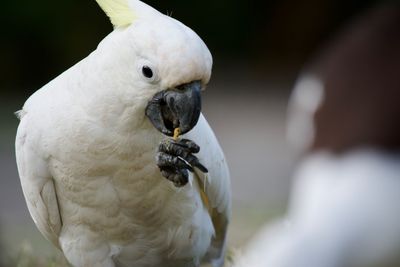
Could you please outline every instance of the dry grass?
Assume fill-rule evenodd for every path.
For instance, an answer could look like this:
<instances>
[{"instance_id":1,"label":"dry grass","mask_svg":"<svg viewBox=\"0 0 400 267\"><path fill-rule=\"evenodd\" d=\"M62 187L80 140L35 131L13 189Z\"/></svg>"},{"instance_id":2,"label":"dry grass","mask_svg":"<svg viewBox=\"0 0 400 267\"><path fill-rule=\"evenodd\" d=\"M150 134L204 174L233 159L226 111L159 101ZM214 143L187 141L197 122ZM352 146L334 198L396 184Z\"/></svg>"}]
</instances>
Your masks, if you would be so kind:
<instances>
[{"instance_id":1,"label":"dry grass","mask_svg":"<svg viewBox=\"0 0 400 267\"><path fill-rule=\"evenodd\" d=\"M35 255L33 246L29 242L25 241L17 252L11 253L11 255L6 255L5 259L4 267L71 267L66 260L61 254L50 256L46 258L40 257L37 255ZM235 256L234 250L228 250L226 257L225 263L225 267L232 267ZM201 267L209 267L209 265L205 265Z\"/></svg>"}]
</instances>

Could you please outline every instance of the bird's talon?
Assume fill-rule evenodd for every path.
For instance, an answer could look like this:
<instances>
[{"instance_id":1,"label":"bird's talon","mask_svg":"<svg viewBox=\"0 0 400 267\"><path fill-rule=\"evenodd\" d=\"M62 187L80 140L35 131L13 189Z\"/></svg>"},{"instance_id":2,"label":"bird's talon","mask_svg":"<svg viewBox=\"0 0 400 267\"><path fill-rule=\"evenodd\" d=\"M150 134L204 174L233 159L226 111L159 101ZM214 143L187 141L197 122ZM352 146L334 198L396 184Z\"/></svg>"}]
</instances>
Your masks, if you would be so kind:
<instances>
[{"instance_id":1,"label":"bird's talon","mask_svg":"<svg viewBox=\"0 0 400 267\"><path fill-rule=\"evenodd\" d=\"M197 157L192 154L200 152L200 147L192 141L187 139L179 139L175 140L171 139L166 139L161 142L159 146L156 160L157 164L161 171L161 173L164 177L173 182L175 186L180 187L185 186L188 182L188 171L194 172L194 167L198 168L201 172L207 173L208 171L204 165L200 163Z\"/></svg>"}]
</instances>

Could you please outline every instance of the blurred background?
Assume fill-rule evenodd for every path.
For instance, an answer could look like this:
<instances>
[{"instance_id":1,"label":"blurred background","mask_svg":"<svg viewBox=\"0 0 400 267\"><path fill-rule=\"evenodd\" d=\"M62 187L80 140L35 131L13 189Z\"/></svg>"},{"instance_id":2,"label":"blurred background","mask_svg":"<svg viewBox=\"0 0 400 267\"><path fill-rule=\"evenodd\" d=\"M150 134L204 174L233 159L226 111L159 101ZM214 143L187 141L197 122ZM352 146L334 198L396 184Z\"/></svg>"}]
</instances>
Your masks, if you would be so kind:
<instances>
[{"instance_id":1,"label":"blurred background","mask_svg":"<svg viewBox=\"0 0 400 267\"><path fill-rule=\"evenodd\" d=\"M226 154L231 169L234 211L229 240L231 248L240 248L258 228L262 223L284 213L289 192L291 173L296 161L296 154L285 140L286 108L291 89L297 76L303 68L337 32L346 27L351 19L382 2L363 0L281 0L270 1L220 0L185 1L181 0L148 0L147 3L181 21L196 31L208 45L214 56L214 71L212 81L204 95L204 111ZM52 256L54 252L36 229L28 213L19 183L14 154L14 139L18 122L13 113L21 108L25 100L40 87L89 54L112 29L110 22L94 0L74 0L56 1L45 0L35 1L21 0L2 3L0 55L0 130L0 252L17 258L24 253Z\"/></svg>"}]
</instances>

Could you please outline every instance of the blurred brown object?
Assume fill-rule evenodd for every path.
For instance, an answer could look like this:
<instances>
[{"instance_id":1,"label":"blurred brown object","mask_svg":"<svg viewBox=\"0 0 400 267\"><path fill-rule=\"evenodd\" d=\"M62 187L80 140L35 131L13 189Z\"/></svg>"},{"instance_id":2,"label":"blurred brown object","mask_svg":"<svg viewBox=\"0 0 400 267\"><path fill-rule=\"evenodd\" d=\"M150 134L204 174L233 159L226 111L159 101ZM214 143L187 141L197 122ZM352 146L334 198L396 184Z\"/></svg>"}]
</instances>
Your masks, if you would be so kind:
<instances>
[{"instance_id":1,"label":"blurred brown object","mask_svg":"<svg viewBox=\"0 0 400 267\"><path fill-rule=\"evenodd\" d=\"M315 115L315 137L311 150L328 150L340 153L352 148L366 146L391 151L400 151L400 13L399 4L386 4L385 6L371 10L343 32L338 39L323 51L328 51L321 55L313 67L313 71L322 82L324 89L324 96L323 101Z\"/></svg>"}]
</instances>

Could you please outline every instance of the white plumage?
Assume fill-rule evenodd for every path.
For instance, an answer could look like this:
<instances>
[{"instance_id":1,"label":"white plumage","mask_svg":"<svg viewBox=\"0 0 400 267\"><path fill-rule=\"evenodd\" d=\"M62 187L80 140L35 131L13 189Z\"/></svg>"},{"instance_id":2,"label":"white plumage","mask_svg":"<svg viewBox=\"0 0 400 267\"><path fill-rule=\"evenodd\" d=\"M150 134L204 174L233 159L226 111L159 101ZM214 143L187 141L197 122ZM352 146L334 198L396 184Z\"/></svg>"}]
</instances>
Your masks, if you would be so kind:
<instances>
[{"instance_id":1,"label":"white plumage","mask_svg":"<svg viewBox=\"0 0 400 267\"><path fill-rule=\"evenodd\" d=\"M300 166L295 176L296 182L292 195L290 209L286 218L263 229L249 247L247 253L235 266L240 267L250 266L255 267L336 267L397 266L400 261L398 253L400 246L400 209L398 205L400 201L400 156L390 156L375 150L361 149L340 157L321 152L305 159Z\"/></svg>"},{"instance_id":2,"label":"white plumage","mask_svg":"<svg viewBox=\"0 0 400 267\"><path fill-rule=\"evenodd\" d=\"M135 12L135 22L128 27L118 27L104 39L93 53L32 95L24 105L16 140L16 151L18 168L24 193L30 213L41 233L55 245L61 249L70 263L75 267L150 266L198 266L202 260L211 260L217 266L222 263L226 230L231 208L229 174L223 153L211 129L203 116L193 130L184 137L195 141L201 148L198 158L210 170L206 177L199 173L191 174L191 183L182 188L177 188L162 176L155 163L155 152L158 144L164 137L151 125L144 112L147 103L157 91L195 80L200 80L204 86L208 83L211 73L212 58L206 46L194 32L179 22L164 15L136 0L129 0L129 5ZM150 80L141 75L139 66L150 64L155 72L154 78ZM199 192L204 189L212 210L210 214Z\"/></svg>"}]
</instances>

